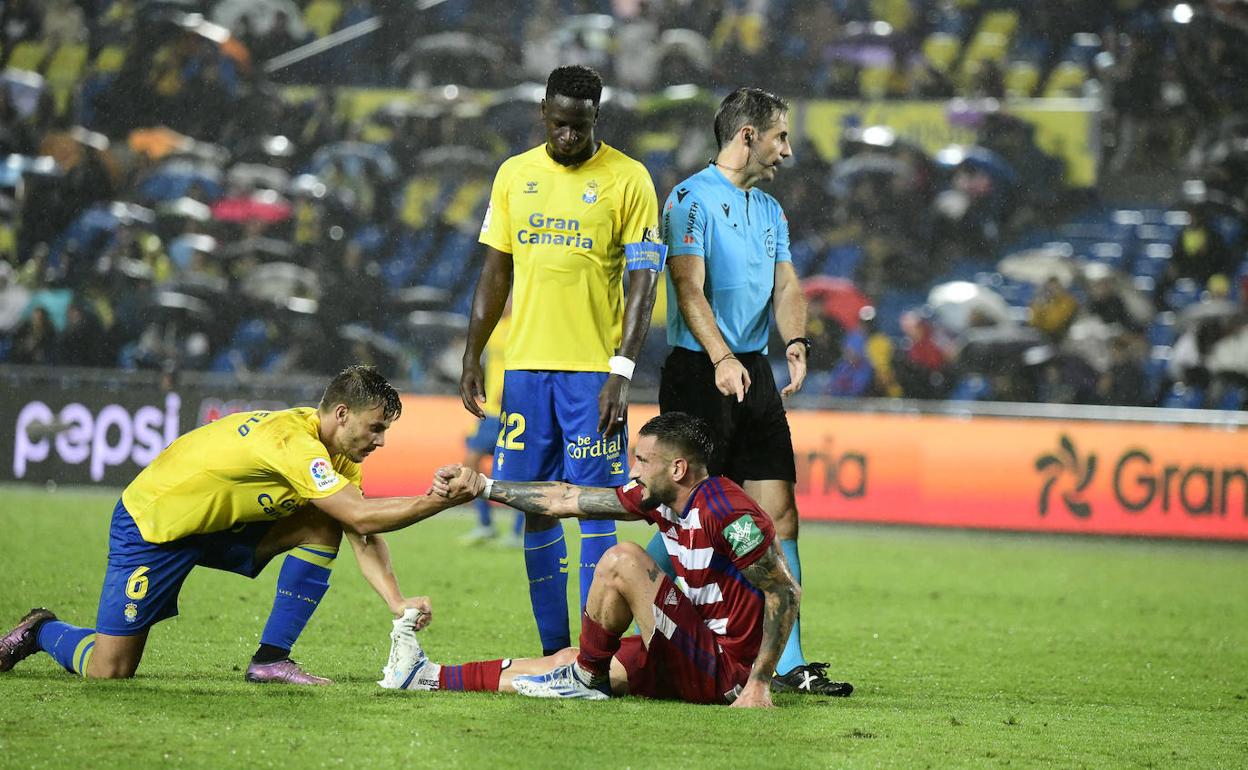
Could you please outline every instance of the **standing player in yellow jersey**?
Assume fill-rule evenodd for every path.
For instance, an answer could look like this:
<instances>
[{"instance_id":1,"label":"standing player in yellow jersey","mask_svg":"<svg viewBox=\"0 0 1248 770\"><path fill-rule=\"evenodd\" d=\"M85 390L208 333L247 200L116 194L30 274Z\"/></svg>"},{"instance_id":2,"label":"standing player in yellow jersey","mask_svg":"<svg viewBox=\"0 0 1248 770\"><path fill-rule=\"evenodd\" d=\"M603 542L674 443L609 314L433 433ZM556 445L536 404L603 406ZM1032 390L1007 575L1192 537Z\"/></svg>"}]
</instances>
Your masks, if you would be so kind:
<instances>
[{"instance_id":1,"label":"standing player in yellow jersey","mask_svg":"<svg viewBox=\"0 0 1248 770\"><path fill-rule=\"evenodd\" d=\"M16 628L0 638L0 671L7 671L24 658L42 649L69 671L93 678L125 678L136 673L152 625L178 614L177 598L184 580L194 567L203 566L255 577L274 556L290 550L280 572L274 604L245 679L257 683L330 684L330 680L306 674L289 656L290 650L328 588L328 578L345 531L362 573L397 617L410 607L421 611L424 626L432 615L428 597L404 597L393 572L386 543L377 533L403 528L468 499L450 500L432 494L421 497L365 499L361 493L361 461L384 444L385 434L402 409L397 392L371 367L352 366L333 378L316 408L247 412L228 416L183 435L166 448L126 487L112 515L107 568L94 628L71 626L44 609L33 609Z\"/></svg>"},{"instance_id":2,"label":"standing player in yellow jersey","mask_svg":"<svg viewBox=\"0 0 1248 770\"><path fill-rule=\"evenodd\" d=\"M575 65L553 70L540 109L546 143L504 161L496 176L479 240L487 247L484 269L475 290L460 386L464 407L481 419L486 395L479 358L511 292L513 306L494 466L494 477L514 481L564 481L603 488L626 484L628 471L626 411L633 366L647 332L657 282L666 251L657 238L657 201L652 179L641 164L594 137L603 82L591 68ZM567 550L561 525L554 517L533 513L526 516L525 559L534 614L545 654L570 646L567 600ZM614 521L581 522L580 596L583 609L598 558L616 542ZM625 270L630 278L626 307L623 285Z\"/></svg>"}]
</instances>

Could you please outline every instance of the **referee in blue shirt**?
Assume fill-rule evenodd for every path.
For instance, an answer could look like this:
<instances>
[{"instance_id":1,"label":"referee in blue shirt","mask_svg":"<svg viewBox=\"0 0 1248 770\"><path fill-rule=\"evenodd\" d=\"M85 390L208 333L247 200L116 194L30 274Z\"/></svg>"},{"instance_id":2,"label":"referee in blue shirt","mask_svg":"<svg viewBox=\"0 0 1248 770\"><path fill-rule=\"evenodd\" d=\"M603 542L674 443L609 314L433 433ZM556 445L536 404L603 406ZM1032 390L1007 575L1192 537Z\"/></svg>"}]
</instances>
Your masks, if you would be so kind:
<instances>
[{"instance_id":1,"label":"referee in blue shirt","mask_svg":"<svg viewBox=\"0 0 1248 770\"><path fill-rule=\"evenodd\" d=\"M660 411L683 411L703 417L716 432L711 472L733 478L774 519L777 536L796 580L801 583L797 543L798 521L794 489L796 476L791 435L781 397L799 391L807 371L806 301L790 256L788 222L777 200L754 186L774 177L781 162L792 154L788 133L788 104L777 96L756 88L741 88L728 95L719 106L714 125L719 152L709 166L676 186L665 203L662 229L668 252L667 340L673 347L661 372ZM773 690L848 696L853 686L826 678L827 664L806 662L800 646L800 623L795 623L773 680ZM790 382L779 392L766 356L770 313L774 305L777 326L785 340ZM667 559L662 543L652 541L650 551L662 565Z\"/></svg>"}]
</instances>

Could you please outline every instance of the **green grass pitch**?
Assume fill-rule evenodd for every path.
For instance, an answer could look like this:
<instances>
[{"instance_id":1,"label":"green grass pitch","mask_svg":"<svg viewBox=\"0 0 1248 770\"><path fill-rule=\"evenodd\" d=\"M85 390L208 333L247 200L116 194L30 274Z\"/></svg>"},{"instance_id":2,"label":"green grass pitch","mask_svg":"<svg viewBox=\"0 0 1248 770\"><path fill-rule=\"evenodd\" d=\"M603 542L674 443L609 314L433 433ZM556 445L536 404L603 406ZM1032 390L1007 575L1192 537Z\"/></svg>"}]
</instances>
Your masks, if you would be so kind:
<instances>
[{"instance_id":1,"label":"green grass pitch","mask_svg":"<svg viewBox=\"0 0 1248 770\"><path fill-rule=\"evenodd\" d=\"M536 701L496 694L382 692L374 683L388 651L389 615L358 574L345 547L329 593L294 653L311 671L337 679L333 688L257 687L241 679L272 599L276 567L254 581L208 570L194 572L182 592L181 617L156 626L137 679L119 682L80 682L40 654L0 678L0 767L564 768L1051 767L1243 767L1248 765L1248 552L1245 547L807 525L802 542L805 590L803 629L806 652L858 686L851 699L779 696L776 711L751 712L625 698L602 703ZM404 590L433 596L436 621L421 638L434 660L451 662L535 653L520 552L460 546L456 539L473 525L468 513L456 510L389 537ZM73 623L92 621L106 550L106 526L115 492L1 487L0 623L8 627L32 605L45 604ZM644 541L646 528L629 524L622 535Z\"/></svg>"}]
</instances>

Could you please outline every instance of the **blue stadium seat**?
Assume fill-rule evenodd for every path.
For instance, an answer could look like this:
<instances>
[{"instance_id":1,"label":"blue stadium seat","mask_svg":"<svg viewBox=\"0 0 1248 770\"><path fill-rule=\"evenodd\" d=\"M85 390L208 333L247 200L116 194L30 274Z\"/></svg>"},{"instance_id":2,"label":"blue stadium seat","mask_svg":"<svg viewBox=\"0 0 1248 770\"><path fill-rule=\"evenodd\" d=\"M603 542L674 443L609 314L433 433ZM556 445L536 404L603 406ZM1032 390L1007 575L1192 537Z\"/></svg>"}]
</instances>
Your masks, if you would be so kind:
<instances>
[{"instance_id":1,"label":"blue stadium seat","mask_svg":"<svg viewBox=\"0 0 1248 770\"><path fill-rule=\"evenodd\" d=\"M1245 404L1248 399L1248 393L1241 387L1226 388L1216 406L1217 409L1231 411L1239 411L1243 409Z\"/></svg>"},{"instance_id":2,"label":"blue stadium seat","mask_svg":"<svg viewBox=\"0 0 1248 770\"><path fill-rule=\"evenodd\" d=\"M1172 346L1177 337L1177 333L1174 326L1174 312L1165 312L1159 314L1148 327L1147 334L1148 342L1154 346Z\"/></svg>"},{"instance_id":3,"label":"blue stadium seat","mask_svg":"<svg viewBox=\"0 0 1248 770\"><path fill-rule=\"evenodd\" d=\"M851 279L853 278L864 256L863 248L858 243L846 243L831 247L825 254L820 272L826 275Z\"/></svg>"},{"instance_id":4,"label":"blue stadium seat","mask_svg":"<svg viewBox=\"0 0 1248 770\"><path fill-rule=\"evenodd\" d=\"M992 390L989 381L981 375L974 374L963 377L954 387L949 396L949 400L956 401L978 401L990 398Z\"/></svg>"},{"instance_id":5,"label":"blue stadium seat","mask_svg":"<svg viewBox=\"0 0 1248 770\"><path fill-rule=\"evenodd\" d=\"M1203 388L1191 386L1181 383L1174 383L1162 399L1161 406L1169 408L1176 408L1197 409L1203 406L1205 394Z\"/></svg>"}]
</instances>

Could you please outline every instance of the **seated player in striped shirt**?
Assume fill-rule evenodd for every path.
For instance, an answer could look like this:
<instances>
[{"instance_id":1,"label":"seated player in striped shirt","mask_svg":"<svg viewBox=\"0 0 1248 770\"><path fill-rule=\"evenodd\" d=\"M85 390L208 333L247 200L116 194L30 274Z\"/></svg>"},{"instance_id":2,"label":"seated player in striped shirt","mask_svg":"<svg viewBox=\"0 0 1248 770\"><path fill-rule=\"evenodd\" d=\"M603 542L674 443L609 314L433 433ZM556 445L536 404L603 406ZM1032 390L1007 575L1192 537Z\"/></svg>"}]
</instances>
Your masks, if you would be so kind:
<instances>
[{"instance_id":1,"label":"seated player in striped shirt","mask_svg":"<svg viewBox=\"0 0 1248 770\"><path fill-rule=\"evenodd\" d=\"M629 694L699 703L730 703L736 706L771 707L769 682L797 612L800 592L775 541L771 519L735 483L723 477L708 477L706 465L712 451L711 435L703 420L678 411L655 417L641 428L630 483L617 489L582 487L565 483L493 481L469 468L451 465L440 469L433 485L436 493L461 497L470 492L527 512L562 517L648 521L659 528L676 570L676 580L667 576L641 546L627 541L611 548L599 562L582 619L580 649L569 648L541 658L485 661L442 667L429 661L415 638L416 611L394 622L391 655L380 686L390 689L433 690L439 689L515 691L528 696L597 699ZM642 633L624 638L634 620Z\"/></svg>"}]
</instances>

